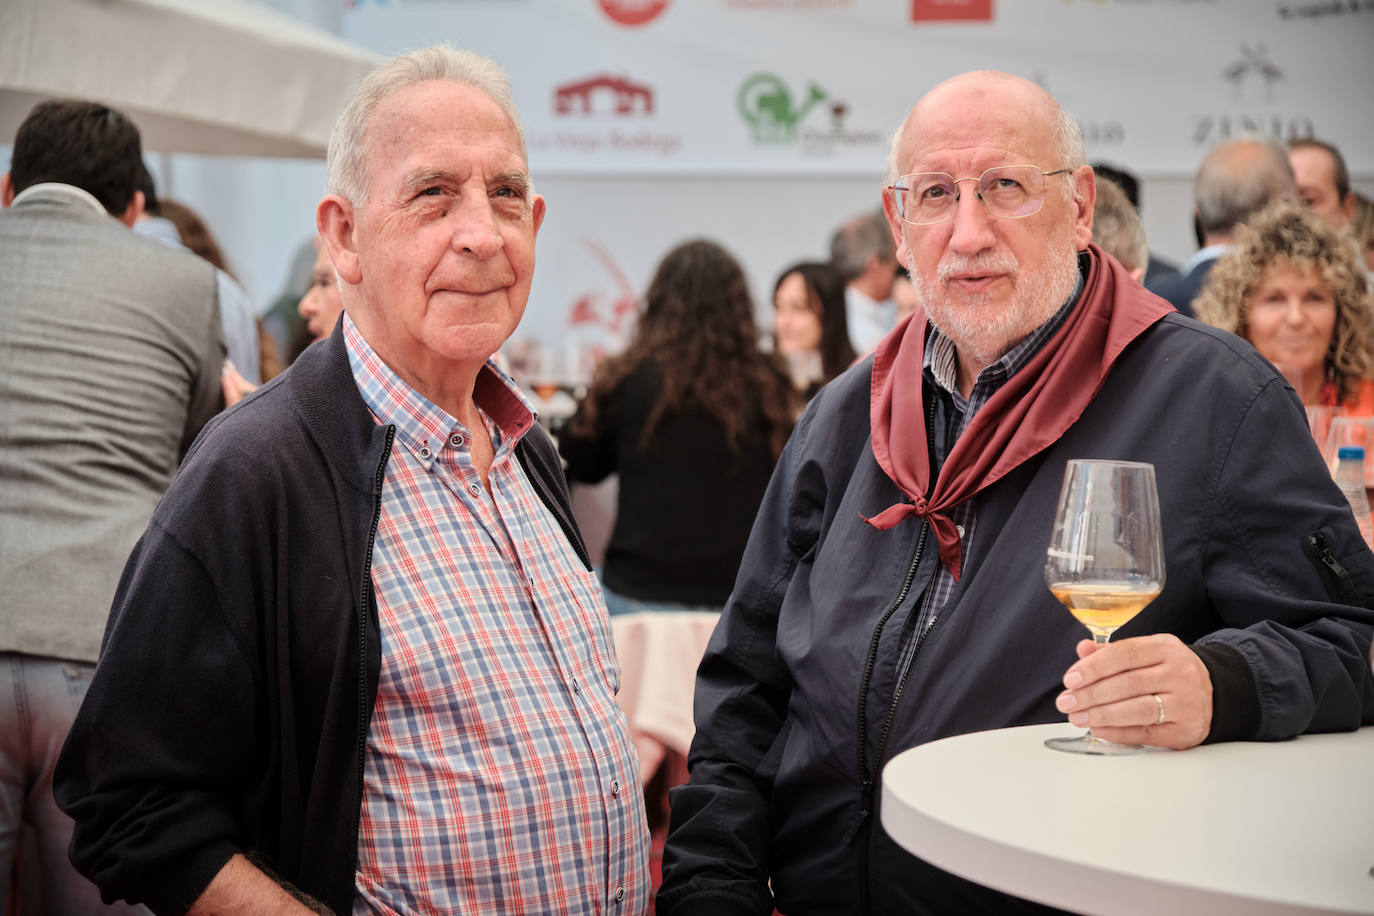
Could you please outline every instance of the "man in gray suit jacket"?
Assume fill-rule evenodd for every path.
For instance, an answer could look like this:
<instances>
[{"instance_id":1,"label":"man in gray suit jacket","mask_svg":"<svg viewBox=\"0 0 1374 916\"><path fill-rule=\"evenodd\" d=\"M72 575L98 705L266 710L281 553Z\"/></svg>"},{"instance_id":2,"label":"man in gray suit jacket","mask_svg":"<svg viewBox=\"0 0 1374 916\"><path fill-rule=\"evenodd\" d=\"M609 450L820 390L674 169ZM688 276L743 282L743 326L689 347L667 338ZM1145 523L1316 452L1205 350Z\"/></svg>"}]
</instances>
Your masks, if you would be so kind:
<instances>
[{"instance_id":1,"label":"man in gray suit jacket","mask_svg":"<svg viewBox=\"0 0 1374 916\"><path fill-rule=\"evenodd\" d=\"M15 136L10 172L0 178L0 405L0 795L0 910L11 895L10 876L21 830L36 840L41 886L21 888L24 900L40 899L43 912L70 914L105 912L96 891L66 860L72 821L55 806L51 790L51 770L94 669L109 608L122 567L192 439L222 404L220 378L223 355L214 270L208 263L130 232L143 201L135 186L142 155L137 128L121 113L95 103L51 100L35 107Z\"/></svg>"}]
</instances>

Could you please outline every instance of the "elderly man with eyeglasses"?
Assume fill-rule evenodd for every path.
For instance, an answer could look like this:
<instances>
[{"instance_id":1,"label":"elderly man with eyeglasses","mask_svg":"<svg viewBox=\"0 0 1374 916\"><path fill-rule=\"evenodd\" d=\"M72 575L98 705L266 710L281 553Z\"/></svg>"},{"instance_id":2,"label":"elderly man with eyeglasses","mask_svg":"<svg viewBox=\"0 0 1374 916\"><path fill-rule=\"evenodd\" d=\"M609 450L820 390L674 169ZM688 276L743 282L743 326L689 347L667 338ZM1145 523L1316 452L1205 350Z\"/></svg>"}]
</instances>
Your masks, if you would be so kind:
<instances>
[{"instance_id":1,"label":"elderly man with eyeglasses","mask_svg":"<svg viewBox=\"0 0 1374 916\"><path fill-rule=\"evenodd\" d=\"M1308 436L1303 409L1281 377L1244 342L1191 321L1132 281L1122 265L1090 243L1095 187L1077 127L1055 101L1035 84L1003 74L977 71L941 83L918 103L894 140L884 203L902 264L910 270L924 307L882 341L873 357L833 381L811 402L784 453L759 513L732 597L699 671L690 784L675 791L658 911L663 914L957 913L1034 911L1042 908L945 873L903 851L881 830L879 810L881 767L902 749L950 735L1068 719L1108 740L1181 749L1212 741L1286 738L1307 731L1348 730L1374 721L1374 679L1367 659L1374 627L1374 559ZM1099 649L1046 588L1043 571L1056 500L1069 458L1129 459L1155 465L1160 497L1168 581L1159 597Z\"/></svg>"}]
</instances>

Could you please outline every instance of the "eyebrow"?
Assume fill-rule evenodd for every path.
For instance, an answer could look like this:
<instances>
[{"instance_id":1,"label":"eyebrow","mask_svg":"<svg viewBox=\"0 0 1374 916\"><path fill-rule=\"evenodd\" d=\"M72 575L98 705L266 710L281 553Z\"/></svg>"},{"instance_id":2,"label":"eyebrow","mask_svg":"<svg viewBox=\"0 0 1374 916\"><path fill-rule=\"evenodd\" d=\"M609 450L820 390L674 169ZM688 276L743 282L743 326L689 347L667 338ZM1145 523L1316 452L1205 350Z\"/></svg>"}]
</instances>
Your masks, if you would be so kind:
<instances>
[{"instance_id":1,"label":"eyebrow","mask_svg":"<svg viewBox=\"0 0 1374 916\"><path fill-rule=\"evenodd\" d=\"M458 173L447 169L428 169L412 173L405 178L402 185L404 192L408 195L436 183L461 184L462 180ZM528 174L522 170L510 170L497 173L491 180L491 185L510 185L526 193L530 190L531 184Z\"/></svg>"}]
</instances>

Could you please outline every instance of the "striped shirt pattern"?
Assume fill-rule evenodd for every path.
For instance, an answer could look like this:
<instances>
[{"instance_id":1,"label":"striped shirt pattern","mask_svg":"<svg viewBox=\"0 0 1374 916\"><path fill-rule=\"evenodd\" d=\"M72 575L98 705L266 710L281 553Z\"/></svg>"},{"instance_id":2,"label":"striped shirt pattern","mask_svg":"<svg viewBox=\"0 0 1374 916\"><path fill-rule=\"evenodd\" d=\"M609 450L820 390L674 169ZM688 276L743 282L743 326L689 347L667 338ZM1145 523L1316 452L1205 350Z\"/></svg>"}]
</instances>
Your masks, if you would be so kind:
<instances>
[{"instance_id":1,"label":"striped shirt pattern","mask_svg":"<svg viewBox=\"0 0 1374 916\"><path fill-rule=\"evenodd\" d=\"M345 315L348 354L362 397L379 423L396 426L371 566L382 645L382 671L367 741L354 914L533 913L639 915L649 895L648 840L637 763L625 718L614 701L620 675L597 579L587 571L530 484L512 450L535 418L519 390L488 363L473 392L496 452L485 487L469 456L470 431L405 384L381 361Z\"/></svg>"}]
</instances>

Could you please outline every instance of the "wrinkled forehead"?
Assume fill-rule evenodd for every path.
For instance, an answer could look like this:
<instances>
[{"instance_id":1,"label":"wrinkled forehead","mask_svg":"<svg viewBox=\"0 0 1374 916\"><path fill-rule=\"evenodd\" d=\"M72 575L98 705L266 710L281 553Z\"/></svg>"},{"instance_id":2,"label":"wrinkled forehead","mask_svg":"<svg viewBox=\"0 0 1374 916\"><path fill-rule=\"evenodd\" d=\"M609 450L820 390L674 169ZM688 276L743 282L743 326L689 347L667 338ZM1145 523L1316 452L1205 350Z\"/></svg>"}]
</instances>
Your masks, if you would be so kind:
<instances>
[{"instance_id":1,"label":"wrinkled forehead","mask_svg":"<svg viewBox=\"0 0 1374 916\"><path fill-rule=\"evenodd\" d=\"M1014 164L1030 164L1045 168L1055 168L1055 110L1051 99L1032 84L991 79L950 82L934 89L915 106L906 124L898 153L898 167L901 172L944 170L954 166L968 167L970 162L981 168Z\"/></svg>"}]
</instances>

